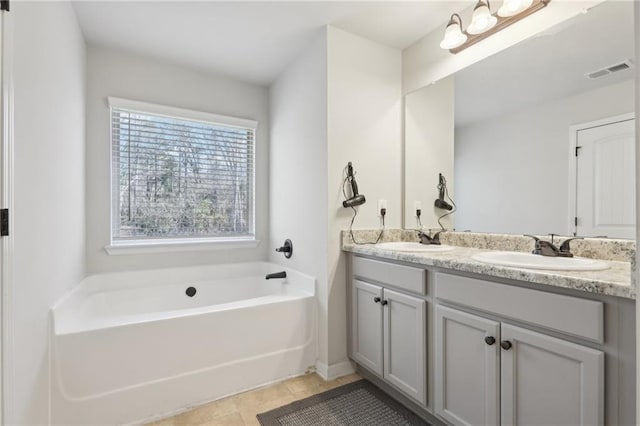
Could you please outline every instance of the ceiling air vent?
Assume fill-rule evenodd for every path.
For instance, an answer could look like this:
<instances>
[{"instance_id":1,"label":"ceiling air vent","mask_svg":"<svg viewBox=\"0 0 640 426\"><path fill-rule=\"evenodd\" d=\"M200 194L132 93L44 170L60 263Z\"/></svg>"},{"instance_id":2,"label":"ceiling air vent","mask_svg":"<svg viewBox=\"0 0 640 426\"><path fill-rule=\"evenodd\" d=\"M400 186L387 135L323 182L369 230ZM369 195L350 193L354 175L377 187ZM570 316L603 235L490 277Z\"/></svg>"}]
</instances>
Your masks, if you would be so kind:
<instances>
[{"instance_id":1,"label":"ceiling air vent","mask_svg":"<svg viewBox=\"0 0 640 426\"><path fill-rule=\"evenodd\" d=\"M633 62L629 59L620 63L609 66L586 74L586 78L594 79L598 78L618 72L622 71L627 70L633 67Z\"/></svg>"}]
</instances>

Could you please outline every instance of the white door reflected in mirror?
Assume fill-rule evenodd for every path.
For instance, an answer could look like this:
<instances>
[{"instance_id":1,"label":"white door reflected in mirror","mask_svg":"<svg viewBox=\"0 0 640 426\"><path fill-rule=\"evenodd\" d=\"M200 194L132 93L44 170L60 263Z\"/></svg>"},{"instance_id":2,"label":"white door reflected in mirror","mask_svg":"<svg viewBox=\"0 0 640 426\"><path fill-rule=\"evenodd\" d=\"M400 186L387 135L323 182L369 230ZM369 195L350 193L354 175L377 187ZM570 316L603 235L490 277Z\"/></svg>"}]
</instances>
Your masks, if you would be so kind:
<instances>
[{"instance_id":1,"label":"white door reflected in mirror","mask_svg":"<svg viewBox=\"0 0 640 426\"><path fill-rule=\"evenodd\" d=\"M613 238L635 239L635 119L628 119L577 131L576 170L576 234L583 236L605 236Z\"/></svg>"}]
</instances>

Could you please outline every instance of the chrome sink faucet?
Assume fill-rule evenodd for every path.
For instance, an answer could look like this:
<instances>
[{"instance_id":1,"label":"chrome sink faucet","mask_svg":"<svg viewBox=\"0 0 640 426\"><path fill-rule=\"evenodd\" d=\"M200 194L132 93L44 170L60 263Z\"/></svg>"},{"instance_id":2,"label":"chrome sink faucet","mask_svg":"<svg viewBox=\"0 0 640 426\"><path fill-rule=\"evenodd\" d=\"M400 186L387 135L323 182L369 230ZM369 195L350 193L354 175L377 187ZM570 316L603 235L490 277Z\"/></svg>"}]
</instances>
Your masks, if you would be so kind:
<instances>
[{"instance_id":1,"label":"chrome sink faucet","mask_svg":"<svg viewBox=\"0 0 640 426\"><path fill-rule=\"evenodd\" d=\"M440 238L440 234L445 231L439 231L432 237L429 230L429 234L427 234L421 231L418 231L418 236L420 240L420 244L431 245L441 245Z\"/></svg>"},{"instance_id":2,"label":"chrome sink faucet","mask_svg":"<svg viewBox=\"0 0 640 426\"><path fill-rule=\"evenodd\" d=\"M523 235L535 239L535 245L534 249L531 253L538 255L554 257L574 257L570 250L570 241L578 239L583 239L582 237L578 237L570 238L566 240L558 247L553 244L553 240L556 234L550 234L552 238L551 242L542 240L535 236L527 234Z\"/></svg>"}]
</instances>

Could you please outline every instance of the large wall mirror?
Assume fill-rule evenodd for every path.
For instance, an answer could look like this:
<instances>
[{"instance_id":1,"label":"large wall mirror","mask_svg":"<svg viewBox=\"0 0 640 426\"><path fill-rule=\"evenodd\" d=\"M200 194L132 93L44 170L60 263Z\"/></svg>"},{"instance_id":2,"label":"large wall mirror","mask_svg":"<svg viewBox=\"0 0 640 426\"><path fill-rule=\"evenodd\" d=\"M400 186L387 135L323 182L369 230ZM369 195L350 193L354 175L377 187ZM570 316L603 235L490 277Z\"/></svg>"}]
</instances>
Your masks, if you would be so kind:
<instances>
[{"instance_id":1,"label":"large wall mirror","mask_svg":"<svg viewBox=\"0 0 640 426\"><path fill-rule=\"evenodd\" d=\"M416 206L422 206L424 227L439 227L435 220L443 211L432 207L437 195L438 173L443 173L449 181L449 191L458 208L453 217L445 219L444 226L459 231L597 236L635 239L634 84L633 2L607 1L580 15L407 96L405 102L405 228L417 228Z\"/></svg>"}]
</instances>

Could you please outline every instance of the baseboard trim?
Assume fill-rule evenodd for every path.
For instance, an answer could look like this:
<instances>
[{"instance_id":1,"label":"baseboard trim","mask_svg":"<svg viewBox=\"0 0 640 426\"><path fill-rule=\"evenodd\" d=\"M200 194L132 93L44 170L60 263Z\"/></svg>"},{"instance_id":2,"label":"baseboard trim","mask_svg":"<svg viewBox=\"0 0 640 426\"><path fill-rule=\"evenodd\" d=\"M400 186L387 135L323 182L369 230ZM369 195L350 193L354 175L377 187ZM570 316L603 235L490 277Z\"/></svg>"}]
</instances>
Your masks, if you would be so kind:
<instances>
[{"instance_id":1,"label":"baseboard trim","mask_svg":"<svg viewBox=\"0 0 640 426\"><path fill-rule=\"evenodd\" d=\"M355 372L355 365L351 361L347 360L333 364L329 365L318 360L317 359L315 366L317 374L321 376L325 380L332 380Z\"/></svg>"}]
</instances>

